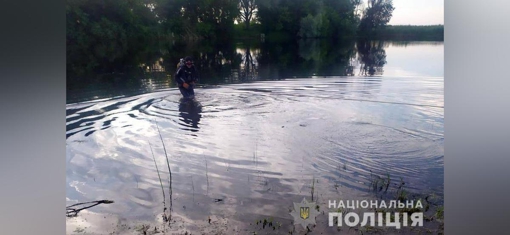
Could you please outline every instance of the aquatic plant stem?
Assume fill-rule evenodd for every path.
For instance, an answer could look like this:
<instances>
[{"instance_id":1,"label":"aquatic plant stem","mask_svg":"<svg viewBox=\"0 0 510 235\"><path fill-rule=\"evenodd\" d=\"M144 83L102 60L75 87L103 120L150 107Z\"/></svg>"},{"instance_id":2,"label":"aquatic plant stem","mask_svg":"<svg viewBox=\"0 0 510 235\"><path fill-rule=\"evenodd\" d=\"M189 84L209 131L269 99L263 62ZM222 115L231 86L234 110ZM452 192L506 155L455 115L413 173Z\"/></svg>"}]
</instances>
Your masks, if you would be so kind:
<instances>
[{"instance_id":1,"label":"aquatic plant stem","mask_svg":"<svg viewBox=\"0 0 510 235\"><path fill-rule=\"evenodd\" d=\"M156 125L160 138L160 139L162 143L165 155L167 162L167 164L169 172L169 195L170 207L170 211L172 211L172 175L170 166L168 156L164 142L158 125L156 121Z\"/></svg>"},{"instance_id":2,"label":"aquatic plant stem","mask_svg":"<svg viewBox=\"0 0 510 235\"><path fill-rule=\"evenodd\" d=\"M163 198L164 212L166 211L166 198L163 185L162 182L159 171L154 155L152 147L149 141L149 144L153 158L158 175L158 176L160 183L162 191Z\"/></svg>"}]
</instances>

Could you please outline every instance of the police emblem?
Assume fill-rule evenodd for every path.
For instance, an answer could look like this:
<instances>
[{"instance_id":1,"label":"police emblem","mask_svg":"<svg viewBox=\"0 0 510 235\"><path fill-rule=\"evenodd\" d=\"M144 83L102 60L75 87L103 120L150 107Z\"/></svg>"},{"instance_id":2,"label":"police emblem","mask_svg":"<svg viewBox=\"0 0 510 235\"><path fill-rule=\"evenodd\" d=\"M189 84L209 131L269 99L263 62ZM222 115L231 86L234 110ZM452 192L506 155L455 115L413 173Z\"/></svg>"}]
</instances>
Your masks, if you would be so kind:
<instances>
[{"instance_id":1,"label":"police emblem","mask_svg":"<svg viewBox=\"0 0 510 235\"><path fill-rule=\"evenodd\" d=\"M290 214L293 216L294 220L294 224L301 224L305 230L307 226L311 224L316 224L315 217L317 216L318 212L315 208L316 208L316 203L312 202L311 203L307 202L305 198L304 197L301 203L293 203L294 205L294 209Z\"/></svg>"}]
</instances>

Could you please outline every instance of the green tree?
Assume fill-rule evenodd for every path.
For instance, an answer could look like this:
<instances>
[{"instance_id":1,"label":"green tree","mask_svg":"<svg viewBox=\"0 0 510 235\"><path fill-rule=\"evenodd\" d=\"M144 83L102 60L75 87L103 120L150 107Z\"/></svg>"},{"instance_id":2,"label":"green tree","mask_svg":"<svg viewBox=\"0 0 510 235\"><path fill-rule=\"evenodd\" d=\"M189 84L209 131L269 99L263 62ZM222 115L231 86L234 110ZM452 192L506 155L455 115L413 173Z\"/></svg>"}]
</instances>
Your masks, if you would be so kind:
<instances>
[{"instance_id":1,"label":"green tree","mask_svg":"<svg viewBox=\"0 0 510 235\"><path fill-rule=\"evenodd\" d=\"M202 32L199 30L206 38L226 39L233 33L234 19L238 17L239 13L238 8L238 0L202 0L200 6L198 10L198 15L199 25L207 31Z\"/></svg>"},{"instance_id":2,"label":"green tree","mask_svg":"<svg viewBox=\"0 0 510 235\"><path fill-rule=\"evenodd\" d=\"M238 19L245 24L245 30L249 30L250 23L254 20L255 13L257 8L256 1L254 0L239 0L239 7L240 13Z\"/></svg>"},{"instance_id":3,"label":"green tree","mask_svg":"<svg viewBox=\"0 0 510 235\"><path fill-rule=\"evenodd\" d=\"M158 0L160 7L159 12L164 23L171 33L177 36L185 38L190 38L221 39L227 37L233 33L233 29L234 19L238 17L239 13L238 8L238 0Z\"/></svg>"},{"instance_id":4,"label":"green tree","mask_svg":"<svg viewBox=\"0 0 510 235\"><path fill-rule=\"evenodd\" d=\"M361 0L296 0L292 1L288 0L259 0L257 13L259 22L261 22L264 33L269 34L278 32L286 35L291 38L302 37L306 38L310 37L331 38L336 39L354 36L359 22L359 17L356 12Z\"/></svg>"},{"instance_id":5,"label":"green tree","mask_svg":"<svg viewBox=\"0 0 510 235\"><path fill-rule=\"evenodd\" d=\"M183 14L182 10L186 0L155 0L155 12L157 16L158 20L162 27L162 32L166 34L170 34L174 33L174 36L184 36L185 33L183 33L185 30L184 26L186 21L182 15Z\"/></svg>"},{"instance_id":6,"label":"green tree","mask_svg":"<svg viewBox=\"0 0 510 235\"><path fill-rule=\"evenodd\" d=\"M360 22L359 29L361 35L370 35L376 30L380 28L385 26L390 20L394 9L393 5L392 0L368 0L368 7L364 10L363 15Z\"/></svg>"},{"instance_id":7,"label":"green tree","mask_svg":"<svg viewBox=\"0 0 510 235\"><path fill-rule=\"evenodd\" d=\"M66 38L67 70L69 74L82 74L93 71L100 72L110 72L136 66L144 60L155 54L148 49L158 37L158 24L156 16L149 6L150 1L140 0L68 0L66 6Z\"/></svg>"},{"instance_id":8,"label":"green tree","mask_svg":"<svg viewBox=\"0 0 510 235\"><path fill-rule=\"evenodd\" d=\"M315 16L310 15L312 14L308 14L307 16L301 19L300 26L300 30L298 34L300 38L316 38L322 36L321 28L323 24L322 25L323 16L322 14L318 14Z\"/></svg>"}]
</instances>

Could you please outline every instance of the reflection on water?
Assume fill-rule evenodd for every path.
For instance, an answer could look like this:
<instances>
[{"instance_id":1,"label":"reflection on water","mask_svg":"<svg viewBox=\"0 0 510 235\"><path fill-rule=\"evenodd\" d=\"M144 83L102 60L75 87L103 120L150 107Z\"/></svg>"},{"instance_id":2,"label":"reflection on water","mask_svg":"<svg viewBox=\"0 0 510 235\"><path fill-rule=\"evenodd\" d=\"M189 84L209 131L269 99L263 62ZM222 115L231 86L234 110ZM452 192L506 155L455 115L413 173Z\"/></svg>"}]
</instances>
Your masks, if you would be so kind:
<instances>
[{"instance_id":1,"label":"reflection on water","mask_svg":"<svg viewBox=\"0 0 510 235\"><path fill-rule=\"evenodd\" d=\"M179 116L181 117L182 125L184 126L184 130L189 130L193 132L197 132L199 130L199 126L198 125L200 121L202 109L201 104L195 99L193 99L181 98L179 104Z\"/></svg>"},{"instance_id":2,"label":"reflection on water","mask_svg":"<svg viewBox=\"0 0 510 235\"><path fill-rule=\"evenodd\" d=\"M398 42L376 41L346 41L338 43L333 43L328 41L307 39L295 42L275 43L260 43L244 44L231 42L215 45L210 45L206 42L182 44L176 43L164 50L163 56L156 63L140 65L140 69L124 73L103 74L92 78L84 79L68 78L67 103L72 103L107 98L136 95L175 87L173 77L179 59L191 54L195 59L195 63L201 75L201 84L226 84L265 80L278 80L296 77L300 78L318 76L382 76L386 75L397 76L405 75L420 76L443 76L443 42Z\"/></svg>"},{"instance_id":3,"label":"reflection on water","mask_svg":"<svg viewBox=\"0 0 510 235\"><path fill-rule=\"evenodd\" d=\"M358 59L360 63L359 76L366 76L383 75L383 68L386 63L386 53L384 49L384 42L380 41L375 42L371 41L362 41L357 43L358 55Z\"/></svg>"},{"instance_id":4,"label":"reflection on water","mask_svg":"<svg viewBox=\"0 0 510 235\"><path fill-rule=\"evenodd\" d=\"M442 44L418 43L359 42L335 47L328 43L313 40L269 47L239 45L198 52L182 47L183 54L193 54L202 70L202 82L223 85L198 87L195 100L183 99L169 76L176 67L175 60L162 59L160 68L141 74L141 79L127 80L120 75L109 75L102 86L92 85L69 95L69 100L89 102L67 104L66 111L66 188L67 204L100 200L114 200L113 204L97 206L81 212L77 218L67 220L67 234L86 227L85 233L135 233L144 225L149 225L152 232L211 234L276 234L287 233L294 228L289 209L305 197L310 201L312 196L321 207L314 233L338 232L327 226L328 200L392 198L400 180L404 180L406 192L416 198L428 196L428 200L441 206L444 193L444 116ZM374 193L370 186L374 177L391 176L392 184L387 194ZM283 225L277 230L264 230L253 221L271 218ZM164 223L163 212L171 216L171 223Z\"/></svg>"},{"instance_id":5,"label":"reflection on water","mask_svg":"<svg viewBox=\"0 0 510 235\"><path fill-rule=\"evenodd\" d=\"M260 230L252 221L271 217L284 225L276 233L286 233L294 227L289 208L306 196L309 201L312 193L323 211L327 212L328 200L371 199L378 197L369 189L372 175L385 176L389 174L395 184L404 179L408 194L433 195L441 201L443 197L444 128L443 78L424 77L329 77L309 79L292 79L224 85L208 89L196 89L196 100L184 100L175 89L116 99L67 105L67 204L105 199L115 201L114 204L95 207L81 214L79 218L67 220L68 232L84 226L80 219L86 218L87 232L119 232L145 224L162 231L177 232L192 231L199 234L231 233L234 229L240 234L273 232ZM166 206L171 205L172 223L164 223L162 217L165 199L162 189L166 192ZM328 232L327 213L318 217L317 231ZM386 196L391 196L396 188L392 186Z\"/></svg>"},{"instance_id":6,"label":"reflection on water","mask_svg":"<svg viewBox=\"0 0 510 235\"><path fill-rule=\"evenodd\" d=\"M258 71L258 67L259 67L257 59L259 57L260 53L260 49L253 49L249 47L251 46L245 46L241 48L238 47L236 51L238 55L241 55L241 63L239 66L239 80L244 82L248 81L259 80Z\"/></svg>"}]
</instances>

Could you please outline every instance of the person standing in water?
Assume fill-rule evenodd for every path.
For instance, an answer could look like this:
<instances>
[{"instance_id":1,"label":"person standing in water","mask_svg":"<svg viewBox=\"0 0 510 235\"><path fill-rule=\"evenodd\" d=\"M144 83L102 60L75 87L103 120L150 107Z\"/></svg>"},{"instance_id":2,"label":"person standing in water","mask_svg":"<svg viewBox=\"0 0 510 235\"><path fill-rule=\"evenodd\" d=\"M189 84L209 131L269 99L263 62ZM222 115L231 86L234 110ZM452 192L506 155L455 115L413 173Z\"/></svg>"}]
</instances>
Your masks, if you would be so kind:
<instances>
[{"instance_id":1,"label":"person standing in water","mask_svg":"<svg viewBox=\"0 0 510 235\"><path fill-rule=\"evenodd\" d=\"M198 81L199 78L197 69L195 67L193 61L191 57L187 56L184 60L184 65L181 65L177 70L175 77L176 82L179 89L184 98L194 98L194 89L195 85Z\"/></svg>"}]
</instances>

